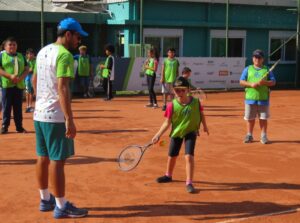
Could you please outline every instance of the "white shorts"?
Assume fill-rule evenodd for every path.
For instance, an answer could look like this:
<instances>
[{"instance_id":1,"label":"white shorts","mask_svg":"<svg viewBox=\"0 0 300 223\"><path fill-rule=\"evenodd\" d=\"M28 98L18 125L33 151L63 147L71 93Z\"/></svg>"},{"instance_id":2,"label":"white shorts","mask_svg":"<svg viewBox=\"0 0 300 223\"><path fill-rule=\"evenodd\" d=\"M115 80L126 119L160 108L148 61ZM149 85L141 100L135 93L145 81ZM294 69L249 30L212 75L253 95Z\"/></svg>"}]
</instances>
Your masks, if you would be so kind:
<instances>
[{"instance_id":1,"label":"white shorts","mask_svg":"<svg viewBox=\"0 0 300 223\"><path fill-rule=\"evenodd\" d=\"M252 120L256 119L257 116L259 119L266 120L270 118L269 105L264 105L250 104L245 104L245 114L244 119L247 120Z\"/></svg>"},{"instance_id":2,"label":"white shorts","mask_svg":"<svg viewBox=\"0 0 300 223\"><path fill-rule=\"evenodd\" d=\"M162 86L162 93L165 94L174 94L173 89L173 83L163 83Z\"/></svg>"}]
</instances>

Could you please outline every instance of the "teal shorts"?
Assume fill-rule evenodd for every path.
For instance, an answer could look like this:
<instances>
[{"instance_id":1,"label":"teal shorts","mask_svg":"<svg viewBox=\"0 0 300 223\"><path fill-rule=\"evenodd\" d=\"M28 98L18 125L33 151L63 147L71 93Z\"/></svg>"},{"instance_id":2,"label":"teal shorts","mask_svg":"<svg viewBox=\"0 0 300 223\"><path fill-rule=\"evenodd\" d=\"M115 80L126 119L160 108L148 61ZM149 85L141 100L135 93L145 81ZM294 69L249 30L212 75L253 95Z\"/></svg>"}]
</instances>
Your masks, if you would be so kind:
<instances>
[{"instance_id":1,"label":"teal shorts","mask_svg":"<svg viewBox=\"0 0 300 223\"><path fill-rule=\"evenodd\" d=\"M47 156L51 160L65 160L70 156L74 155L74 143L73 139L69 139L65 137L65 132L66 130L65 123L52 123L46 122L34 121L34 125L36 133L36 151L38 156Z\"/></svg>"}]
</instances>

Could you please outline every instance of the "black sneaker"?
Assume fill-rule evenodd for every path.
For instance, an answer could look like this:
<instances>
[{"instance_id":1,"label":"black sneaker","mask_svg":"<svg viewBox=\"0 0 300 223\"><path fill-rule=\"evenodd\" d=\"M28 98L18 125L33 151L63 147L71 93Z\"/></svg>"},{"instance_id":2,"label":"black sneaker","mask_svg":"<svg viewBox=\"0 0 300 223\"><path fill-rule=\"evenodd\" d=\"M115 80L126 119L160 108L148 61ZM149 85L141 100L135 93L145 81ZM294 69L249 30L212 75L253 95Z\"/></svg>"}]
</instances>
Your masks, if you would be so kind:
<instances>
[{"instance_id":1,"label":"black sneaker","mask_svg":"<svg viewBox=\"0 0 300 223\"><path fill-rule=\"evenodd\" d=\"M156 179L157 183L165 183L172 182L172 178L165 175Z\"/></svg>"},{"instance_id":2,"label":"black sneaker","mask_svg":"<svg viewBox=\"0 0 300 223\"><path fill-rule=\"evenodd\" d=\"M162 107L162 111L166 111L166 105L163 105Z\"/></svg>"},{"instance_id":3,"label":"black sneaker","mask_svg":"<svg viewBox=\"0 0 300 223\"><path fill-rule=\"evenodd\" d=\"M27 132L23 127L21 128L16 129L17 133L27 133Z\"/></svg>"},{"instance_id":4,"label":"black sneaker","mask_svg":"<svg viewBox=\"0 0 300 223\"><path fill-rule=\"evenodd\" d=\"M8 133L8 129L4 127L2 127L1 130L0 134L1 132L1 134L5 134Z\"/></svg>"},{"instance_id":5,"label":"black sneaker","mask_svg":"<svg viewBox=\"0 0 300 223\"><path fill-rule=\"evenodd\" d=\"M186 189L188 193L195 193L195 189L192 184L188 184L187 186L186 184Z\"/></svg>"}]
</instances>

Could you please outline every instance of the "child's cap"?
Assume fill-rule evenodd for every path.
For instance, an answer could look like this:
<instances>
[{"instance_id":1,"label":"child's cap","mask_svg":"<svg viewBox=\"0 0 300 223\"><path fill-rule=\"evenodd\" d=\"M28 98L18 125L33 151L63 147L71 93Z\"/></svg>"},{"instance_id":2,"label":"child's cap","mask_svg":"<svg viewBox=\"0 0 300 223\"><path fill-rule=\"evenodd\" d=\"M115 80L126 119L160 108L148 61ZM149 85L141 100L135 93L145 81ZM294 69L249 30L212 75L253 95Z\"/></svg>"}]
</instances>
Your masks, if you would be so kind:
<instances>
[{"instance_id":1,"label":"child's cap","mask_svg":"<svg viewBox=\"0 0 300 223\"><path fill-rule=\"evenodd\" d=\"M189 82L183 77L181 75L180 78L179 76L173 84L173 87L176 88L189 88L190 86Z\"/></svg>"},{"instance_id":2,"label":"child's cap","mask_svg":"<svg viewBox=\"0 0 300 223\"><path fill-rule=\"evenodd\" d=\"M258 49L257 49L254 51L253 52L252 56L258 58L264 58L264 52L262 50Z\"/></svg>"},{"instance_id":3,"label":"child's cap","mask_svg":"<svg viewBox=\"0 0 300 223\"><path fill-rule=\"evenodd\" d=\"M191 72L191 69L188 67L184 67L182 71L182 73L187 73Z\"/></svg>"},{"instance_id":4,"label":"child's cap","mask_svg":"<svg viewBox=\"0 0 300 223\"><path fill-rule=\"evenodd\" d=\"M79 50L87 50L87 46L83 45L82 44L79 48Z\"/></svg>"}]
</instances>

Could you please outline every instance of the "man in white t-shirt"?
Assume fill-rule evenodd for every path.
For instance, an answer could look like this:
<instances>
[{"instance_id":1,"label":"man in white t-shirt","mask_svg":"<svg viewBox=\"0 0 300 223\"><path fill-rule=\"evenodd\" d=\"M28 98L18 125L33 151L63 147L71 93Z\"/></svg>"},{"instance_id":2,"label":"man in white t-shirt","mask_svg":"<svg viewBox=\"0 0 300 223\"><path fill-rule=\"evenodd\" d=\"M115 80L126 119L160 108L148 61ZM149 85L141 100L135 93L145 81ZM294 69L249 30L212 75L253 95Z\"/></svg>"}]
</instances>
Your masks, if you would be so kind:
<instances>
[{"instance_id":1,"label":"man in white t-shirt","mask_svg":"<svg viewBox=\"0 0 300 223\"><path fill-rule=\"evenodd\" d=\"M81 40L81 36L87 36L88 34L82 30L81 26L74 18L65 18L58 24L57 39L55 43L48 45L41 49L37 56L35 72L33 76L33 82L35 86L36 94L36 102L34 114L34 123L36 134L36 149L38 157L37 164L37 177L41 198L40 207L40 211L50 211L54 210L54 218L77 217L83 217L87 215L88 211L76 207L64 198L65 194L65 179L64 170L65 160L74 154L74 142L73 140L76 135L76 129L71 108L69 83L71 78L74 78L74 64L73 55L67 50L77 48ZM48 192L48 170L50 165L50 170L49 174L53 190L53 195Z\"/></svg>"}]
</instances>

